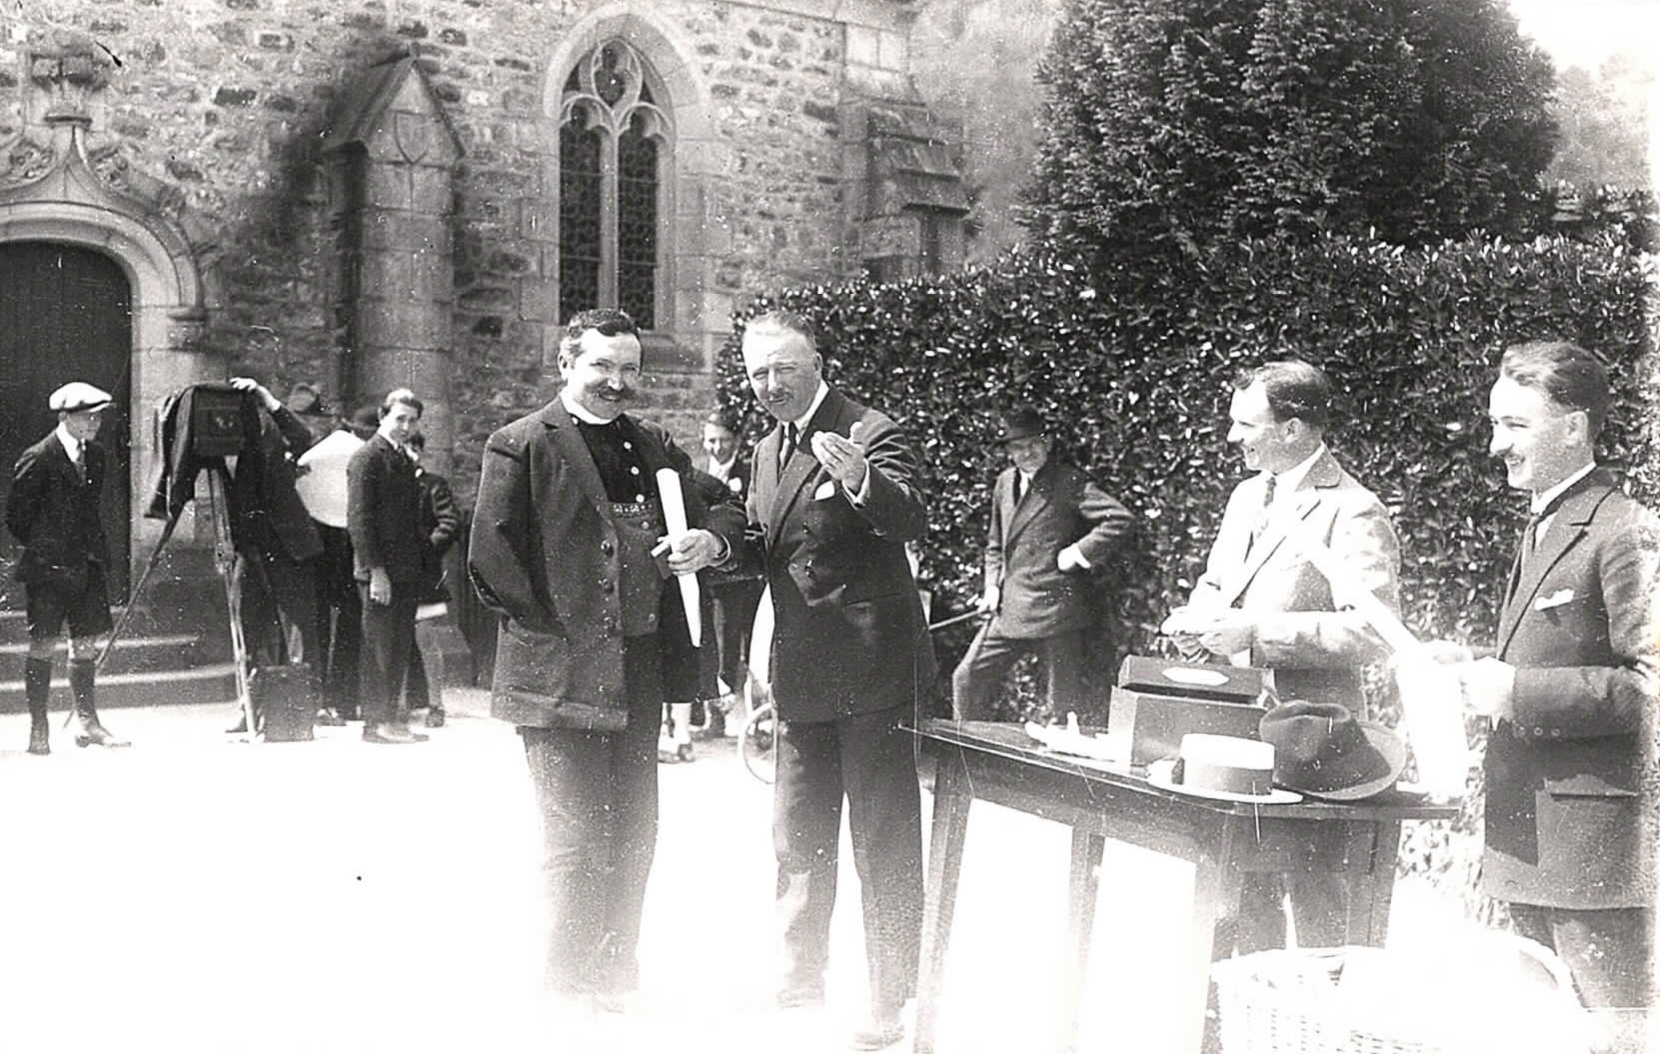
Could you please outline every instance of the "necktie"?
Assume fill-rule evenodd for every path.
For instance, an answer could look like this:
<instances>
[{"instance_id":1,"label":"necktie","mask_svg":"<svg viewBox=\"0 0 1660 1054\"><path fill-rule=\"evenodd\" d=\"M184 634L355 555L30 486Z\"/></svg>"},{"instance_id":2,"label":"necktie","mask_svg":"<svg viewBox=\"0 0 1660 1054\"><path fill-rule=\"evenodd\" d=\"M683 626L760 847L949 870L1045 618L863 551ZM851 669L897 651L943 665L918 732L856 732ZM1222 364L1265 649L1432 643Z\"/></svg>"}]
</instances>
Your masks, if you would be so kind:
<instances>
[{"instance_id":1,"label":"necktie","mask_svg":"<svg viewBox=\"0 0 1660 1054\"><path fill-rule=\"evenodd\" d=\"M1252 530L1251 539L1253 543L1258 539L1265 529L1269 519L1276 488L1276 475L1270 474L1267 478L1262 506Z\"/></svg>"},{"instance_id":2,"label":"necktie","mask_svg":"<svg viewBox=\"0 0 1660 1054\"><path fill-rule=\"evenodd\" d=\"M83 483L87 481L87 476L85 462L85 449L84 444L77 448L76 452L72 460L80 479Z\"/></svg>"},{"instance_id":3,"label":"necktie","mask_svg":"<svg viewBox=\"0 0 1660 1054\"><path fill-rule=\"evenodd\" d=\"M785 425L780 462L781 467L787 466L798 444L799 434L797 427L793 422Z\"/></svg>"},{"instance_id":4,"label":"necktie","mask_svg":"<svg viewBox=\"0 0 1660 1054\"><path fill-rule=\"evenodd\" d=\"M1025 476L1018 471L1013 482L1013 505L1018 506L1023 498L1026 488Z\"/></svg>"}]
</instances>

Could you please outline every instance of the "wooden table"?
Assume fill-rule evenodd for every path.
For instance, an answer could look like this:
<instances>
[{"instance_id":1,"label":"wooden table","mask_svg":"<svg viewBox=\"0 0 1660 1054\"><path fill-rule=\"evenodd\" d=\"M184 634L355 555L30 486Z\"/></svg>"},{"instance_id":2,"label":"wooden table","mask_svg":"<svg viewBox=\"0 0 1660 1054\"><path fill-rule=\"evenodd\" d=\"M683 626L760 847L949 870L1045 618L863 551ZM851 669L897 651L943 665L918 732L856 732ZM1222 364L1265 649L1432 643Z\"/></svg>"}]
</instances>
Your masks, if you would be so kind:
<instances>
[{"instance_id":1,"label":"wooden table","mask_svg":"<svg viewBox=\"0 0 1660 1054\"><path fill-rule=\"evenodd\" d=\"M1380 946L1386 937L1401 822L1410 819L1450 819L1458 814L1457 806L1431 805L1401 794L1391 802L1348 805L1311 802L1274 806L1232 803L1183 795L1151 785L1142 771L1054 753L1031 739L1018 725L930 720L913 730L937 764L919 979L915 1051L930 1054L934 1049L939 997L971 802L979 798L1072 826L1062 1030L1066 1050L1073 1050L1105 839L1119 840L1194 864L1195 874L1184 998L1189 1009L1182 1017L1183 1050L1198 1054L1201 1046L1216 923L1237 913L1242 876L1250 872L1326 871L1344 875L1349 894L1348 943Z\"/></svg>"}]
</instances>

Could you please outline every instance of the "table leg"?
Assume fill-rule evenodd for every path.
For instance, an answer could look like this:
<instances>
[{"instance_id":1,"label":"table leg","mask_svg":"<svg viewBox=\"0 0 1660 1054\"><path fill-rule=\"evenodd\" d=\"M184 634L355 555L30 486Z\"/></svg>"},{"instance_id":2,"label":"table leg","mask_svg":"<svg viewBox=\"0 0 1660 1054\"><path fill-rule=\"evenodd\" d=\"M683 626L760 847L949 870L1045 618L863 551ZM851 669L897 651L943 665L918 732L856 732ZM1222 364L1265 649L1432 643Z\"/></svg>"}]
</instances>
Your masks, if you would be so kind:
<instances>
[{"instance_id":1,"label":"table leg","mask_svg":"<svg viewBox=\"0 0 1660 1054\"><path fill-rule=\"evenodd\" d=\"M1066 954L1062 986L1061 1049L1070 1054L1076 1050L1082 992L1087 969L1099 883L1099 871L1104 851L1104 839L1087 820L1074 821L1072 831Z\"/></svg>"},{"instance_id":2,"label":"table leg","mask_svg":"<svg viewBox=\"0 0 1660 1054\"><path fill-rule=\"evenodd\" d=\"M932 829L930 839L920 955L914 1050L918 1054L933 1054L938 1004L959 879L971 797L964 760L949 751L937 755Z\"/></svg>"},{"instance_id":3,"label":"table leg","mask_svg":"<svg viewBox=\"0 0 1660 1054\"><path fill-rule=\"evenodd\" d=\"M1192 856L1195 864L1194 884L1190 923L1187 975L1182 982L1188 991L1178 999L1178 1006L1185 1004L1179 1024L1181 1038L1177 1048L1185 1054L1201 1054L1209 999L1210 971L1215 949L1215 932L1218 921L1238 913L1241 877L1226 844L1228 833L1222 833L1220 843Z\"/></svg>"},{"instance_id":4,"label":"table leg","mask_svg":"<svg viewBox=\"0 0 1660 1054\"><path fill-rule=\"evenodd\" d=\"M1382 947L1387 937L1400 835L1400 821L1379 820L1367 823L1356 822L1351 824L1349 860L1345 877L1348 894L1347 925L1347 942L1353 944Z\"/></svg>"}]
</instances>

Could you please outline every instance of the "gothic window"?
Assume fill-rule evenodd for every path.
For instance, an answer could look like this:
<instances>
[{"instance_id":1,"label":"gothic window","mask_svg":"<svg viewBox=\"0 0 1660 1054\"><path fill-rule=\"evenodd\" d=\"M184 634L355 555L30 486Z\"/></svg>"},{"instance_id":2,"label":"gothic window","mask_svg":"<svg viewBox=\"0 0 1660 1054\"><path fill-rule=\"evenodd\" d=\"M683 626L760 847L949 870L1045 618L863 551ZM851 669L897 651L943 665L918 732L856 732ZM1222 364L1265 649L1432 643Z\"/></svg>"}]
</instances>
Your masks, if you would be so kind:
<instances>
[{"instance_id":1,"label":"gothic window","mask_svg":"<svg viewBox=\"0 0 1660 1054\"><path fill-rule=\"evenodd\" d=\"M560 198L559 263L561 320L589 307L621 307L644 329L656 329L665 322L658 308L664 297L662 264L665 185L672 148L672 123L647 82L647 67L638 53L623 41L606 42L577 63L564 84L560 116L559 153Z\"/></svg>"}]
</instances>

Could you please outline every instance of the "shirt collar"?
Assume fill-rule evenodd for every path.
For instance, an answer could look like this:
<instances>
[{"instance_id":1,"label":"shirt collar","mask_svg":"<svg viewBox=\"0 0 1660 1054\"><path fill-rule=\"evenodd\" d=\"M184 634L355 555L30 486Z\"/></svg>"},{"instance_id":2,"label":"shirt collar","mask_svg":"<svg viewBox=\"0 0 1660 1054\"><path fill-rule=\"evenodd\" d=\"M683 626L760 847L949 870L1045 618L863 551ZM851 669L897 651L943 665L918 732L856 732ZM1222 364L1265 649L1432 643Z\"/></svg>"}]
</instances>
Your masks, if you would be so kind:
<instances>
[{"instance_id":1,"label":"shirt collar","mask_svg":"<svg viewBox=\"0 0 1660 1054\"><path fill-rule=\"evenodd\" d=\"M718 462L712 456L709 460L709 473L721 479L725 479L730 475L735 463L737 455L735 451L733 456L724 462Z\"/></svg>"},{"instance_id":2,"label":"shirt collar","mask_svg":"<svg viewBox=\"0 0 1660 1054\"><path fill-rule=\"evenodd\" d=\"M802 417L793 422L796 426L798 433L805 433L810 422L828 393L828 384L821 379L813 399L810 405Z\"/></svg>"},{"instance_id":3,"label":"shirt collar","mask_svg":"<svg viewBox=\"0 0 1660 1054\"><path fill-rule=\"evenodd\" d=\"M1276 496L1287 494L1297 489L1316 461L1325 453L1327 449L1322 441L1309 456L1295 466L1277 474L1271 474L1275 480Z\"/></svg>"},{"instance_id":4,"label":"shirt collar","mask_svg":"<svg viewBox=\"0 0 1660 1054\"><path fill-rule=\"evenodd\" d=\"M1568 476L1556 485L1543 492L1533 495L1530 504L1530 510L1533 515L1537 516L1543 513L1558 498L1574 485L1593 471L1596 466L1594 459Z\"/></svg>"},{"instance_id":5,"label":"shirt collar","mask_svg":"<svg viewBox=\"0 0 1660 1054\"><path fill-rule=\"evenodd\" d=\"M570 415L583 422L593 425L605 425L612 422L600 418L578 404L571 398L569 386L560 391L560 399L564 407Z\"/></svg>"},{"instance_id":6,"label":"shirt collar","mask_svg":"<svg viewBox=\"0 0 1660 1054\"><path fill-rule=\"evenodd\" d=\"M71 435L64 424L60 422L57 426L54 433L60 441L72 462L77 458L82 442Z\"/></svg>"}]
</instances>

